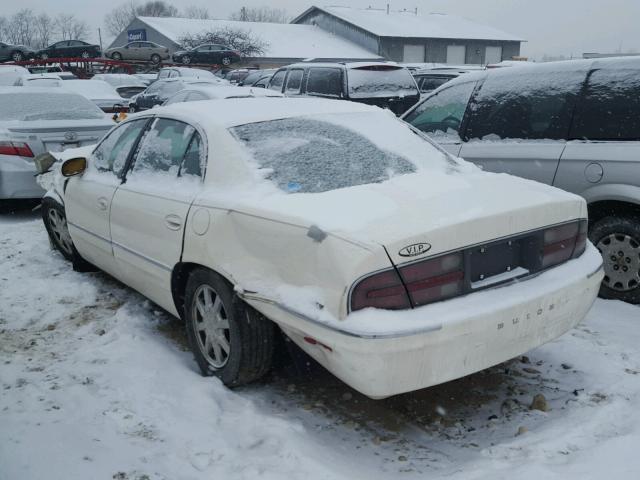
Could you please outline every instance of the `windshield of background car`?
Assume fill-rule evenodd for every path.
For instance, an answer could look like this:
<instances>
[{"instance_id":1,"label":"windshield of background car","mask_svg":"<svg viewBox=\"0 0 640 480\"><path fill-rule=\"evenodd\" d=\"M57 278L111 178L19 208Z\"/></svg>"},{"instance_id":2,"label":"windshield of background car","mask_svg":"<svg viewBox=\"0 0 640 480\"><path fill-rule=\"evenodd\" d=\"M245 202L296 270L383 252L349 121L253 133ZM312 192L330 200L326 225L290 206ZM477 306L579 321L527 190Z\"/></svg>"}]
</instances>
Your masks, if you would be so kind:
<instances>
[{"instance_id":1,"label":"windshield of background car","mask_svg":"<svg viewBox=\"0 0 640 480\"><path fill-rule=\"evenodd\" d=\"M418 89L415 80L409 71L406 68L389 65L374 65L347 69L347 73L349 93L350 98L397 97L419 95Z\"/></svg>"},{"instance_id":2,"label":"windshield of background car","mask_svg":"<svg viewBox=\"0 0 640 480\"><path fill-rule=\"evenodd\" d=\"M249 151L264 177L274 183L282 190L288 193L317 193L359 185L384 182L395 176L413 173L422 169L433 168L447 170L457 164L404 123L381 111L377 112L320 115L312 117L296 117L243 125L230 128L231 132Z\"/></svg>"},{"instance_id":3,"label":"windshield of background car","mask_svg":"<svg viewBox=\"0 0 640 480\"><path fill-rule=\"evenodd\" d=\"M55 93L39 93L18 94L12 93L0 93L0 120L5 121L15 120L20 121L100 119L105 119L104 112L98 108L95 104L84 97L75 94Z\"/></svg>"}]
</instances>

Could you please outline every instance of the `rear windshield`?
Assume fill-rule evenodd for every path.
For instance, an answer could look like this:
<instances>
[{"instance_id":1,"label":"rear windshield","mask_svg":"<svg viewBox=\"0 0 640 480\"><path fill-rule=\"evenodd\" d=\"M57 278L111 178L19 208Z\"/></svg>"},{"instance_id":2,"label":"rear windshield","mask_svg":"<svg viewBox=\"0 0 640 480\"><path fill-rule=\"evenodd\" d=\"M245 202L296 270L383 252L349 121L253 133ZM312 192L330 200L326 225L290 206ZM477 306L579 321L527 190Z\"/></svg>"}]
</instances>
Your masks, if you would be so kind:
<instances>
[{"instance_id":1,"label":"rear windshield","mask_svg":"<svg viewBox=\"0 0 640 480\"><path fill-rule=\"evenodd\" d=\"M374 66L353 68L348 70L348 75L349 97L354 98L395 97L418 95L417 87L414 79L410 72L404 67L386 66Z\"/></svg>"},{"instance_id":2,"label":"rear windshield","mask_svg":"<svg viewBox=\"0 0 640 480\"><path fill-rule=\"evenodd\" d=\"M58 120L105 119L104 113L93 103L80 95L61 93L33 93L27 94L5 93L0 94L0 120L5 121L18 120L16 121Z\"/></svg>"}]
</instances>

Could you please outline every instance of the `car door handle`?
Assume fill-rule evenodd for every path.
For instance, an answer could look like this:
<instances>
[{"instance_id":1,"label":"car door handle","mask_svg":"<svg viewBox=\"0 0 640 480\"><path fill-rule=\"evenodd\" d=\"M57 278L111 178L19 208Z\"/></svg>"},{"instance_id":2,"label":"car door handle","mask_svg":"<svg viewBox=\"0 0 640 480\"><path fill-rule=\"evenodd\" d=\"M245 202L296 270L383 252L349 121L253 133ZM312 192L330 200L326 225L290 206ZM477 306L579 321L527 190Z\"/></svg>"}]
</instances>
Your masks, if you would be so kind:
<instances>
[{"instance_id":1,"label":"car door handle","mask_svg":"<svg viewBox=\"0 0 640 480\"><path fill-rule=\"evenodd\" d=\"M108 201L107 199L103 197L99 197L97 201L99 209L102 210L106 210L108 206Z\"/></svg>"},{"instance_id":2,"label":"car door handle","mask_svg":"<svg viewBox=\"0 0 640 480\"><path fill-rule=\"evenodd\" d=\"M171 214L172 215L169 215L165 216L165 225L171 230L180 230L182 226L182 220L179 216Z\"/></svg>"}]
</instances>

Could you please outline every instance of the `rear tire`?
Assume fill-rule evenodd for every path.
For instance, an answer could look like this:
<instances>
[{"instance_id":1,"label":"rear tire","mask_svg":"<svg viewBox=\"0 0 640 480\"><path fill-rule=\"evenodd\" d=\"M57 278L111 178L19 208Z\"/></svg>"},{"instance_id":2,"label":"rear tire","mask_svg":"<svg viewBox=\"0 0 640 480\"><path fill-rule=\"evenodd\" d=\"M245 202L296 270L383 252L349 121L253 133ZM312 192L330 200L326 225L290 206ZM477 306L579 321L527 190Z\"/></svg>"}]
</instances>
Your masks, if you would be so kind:
<instances>
[{"instance_id":1,"label":"rear tire","mask_svg":"<svg viewBox=\"0 0 640 480\"><path fill-rule=\"evenodd\" d=\"M43 60L47 60L49 57L50 56L46 53L42 53L40 56L41 59Z\"/></svg>"},{"instance_id":2,"label":"rear tire","mask_svg":"<svg viewBox=\"0 0 640 480\"><path fill-rule=\"evenodd\" d=\"M24 60L24 56L22 52L18 51L14 51L11 55L12 60L16 62L19 62Z\"/></svg>"},{"instance_id":3,"label":"rear tire","mask_svg":"<svg viewBox=\"0 0 640 480\"><path fill-rule=\"evenodd\" d=\"M112 55L112 59L118 61L122 60L122 55L118 52L114 52Z\"/></svg>"},{"instance_id":4,"label":"rear tire","mask_svg":"<svg viewBox=\"0 0 640 480\"><path fill-rule=\"evenodd\" d=\"M600 289L600 297L608 299L615 299L634 304L640 304L640 218L629 216L612 216L602 218L594 223L589 232L589 237L591 241L598 249L603 256L605 276Z\"/></svg>"},{"instance_id":5,"label":"rear tire","mask_svg":"<svg viewBox=\"0 0 640 480\"><path fill-rule=\"evenodd\" d=\"M229 66L232 62L231 58L229 57L223 57L221 61L223 66Z\"/></svg>"},{"instance_id":6,"label":"rear tire","mask_svg":"<svg viewBox=\"0 0 640 480\"><path fill-rule=\"evenodd\" d=\"M90 58L91 55L90 54L88 51L83 51L81 54L81 58L86 59Z\"/></svg>"},{"instance_id":7,"label":"rear tire","mask_svg":"<svg viewBox=\"0 0 640 480\"><path fill-rule=\"evenodd\" d=\"M42 198L42 210L43 221L51 242L55 249L61 253L63 257L72 263L75 271L96 271L95 267L81 257L74 245L68 230L65 208L53 199L49 197Z\"/></svg>"},{"instance_id":8,"label":"rear tire","mask_svg":"<svg viewBox=\"0 0 640 480\"><path fill-rule=\"evenodd\" d=\"M157 64L159 64L161 60L161 57L157 54L153 54L150 59L152 63Z\"/></svg>"},{"instance_id":9,"label":"rear tire","mask_svg":"<svg viewBox=\"0 0 640 480\"><path fill-rule=\"evenodd\" d=\"M183 56L181 60L182 63L185 64L190 64L191 62L191 58L188 56Z\"/></svg>"},{"instance_id":10,"label":"rear tire","mask_svg":"<svg viewBox=\"0 0 640 480\"><path fill-rule=\"evenodd\" d=\"M196 269L189 276L186 287L184 312L188 341L203 376L217 376L226 386L233 387L243 385L254 381L265 375L271 369L274 346L274 327L271 322L239 298L225 279L212 271L204 269Z\"/></svg>"}]
</instances>

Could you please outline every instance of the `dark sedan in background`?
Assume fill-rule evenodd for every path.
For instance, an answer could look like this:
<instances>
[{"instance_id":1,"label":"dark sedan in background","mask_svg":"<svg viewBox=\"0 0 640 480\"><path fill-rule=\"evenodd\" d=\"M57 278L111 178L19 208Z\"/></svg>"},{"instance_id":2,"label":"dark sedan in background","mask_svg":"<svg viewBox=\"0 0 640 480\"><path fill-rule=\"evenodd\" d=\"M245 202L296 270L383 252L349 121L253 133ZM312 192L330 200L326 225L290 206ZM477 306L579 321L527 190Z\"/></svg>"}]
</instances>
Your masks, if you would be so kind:
<instances>
[{"instance_id":1,"label":"dark sedan in background","mask_svg":"<svg viewBox=\"0 0 640 480\"><path fill-rule=\"evenodd\" d=\"M17 45L9 44L4 42L0 42L0 62L9 61L13 61L17 62L30 59L34 57L35 51L29 47L24 45Z\"/></svg>"},{"instance_id":2,"label":"dark sedan in background","mask_svg":"<svg viewBox=\"0 0 640 480\"><path fill-rule=\"evenodd\" d=\"M174 62L186 64L195 63L214 64L218 64L227 66L233 63L240 61L241 56L239 52L227 46L218 44L204 44L189 50L177 51L171 56Z\"/></svg>"},{"instance_id":3,"label":"dark sedan in background","mask_svg":"<svg viewBox=\"0 0 640 480\"><path fill-rule=\"evenodd\" d=\"M53 58L70 57L93 58L101 56L101 50L99 45L92 44L79 40L65 40L63 41L57 42L43 49L39 50L36 54L37 57L42 59Z\"/></svg>"},{"instance_id":4,"label":"dark sedan in background","mask_svg":"<svg viewBox=\"0 0 640 480\"><path fill-rule=\"evenodd\" d=\"M171 78L158 80L148 87L142 92L130 98L129 107L130 112L137 112L149 109L157 105L161 105L170 97L176 93L188 87L219 86L220 82L214 79L210 80L197 78L182 78Z\"/></svg>"}]
</instances>

